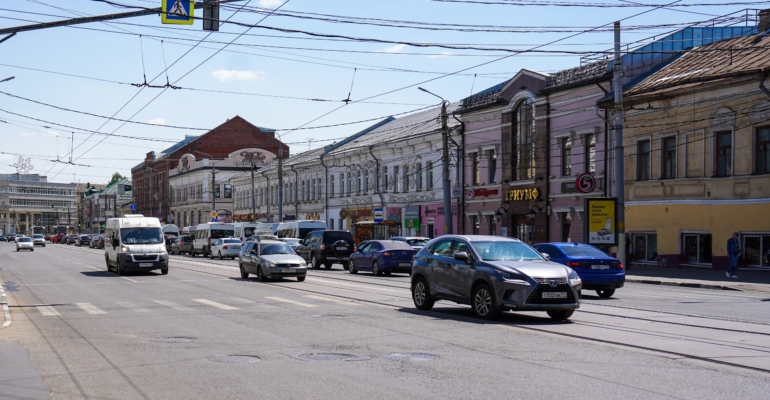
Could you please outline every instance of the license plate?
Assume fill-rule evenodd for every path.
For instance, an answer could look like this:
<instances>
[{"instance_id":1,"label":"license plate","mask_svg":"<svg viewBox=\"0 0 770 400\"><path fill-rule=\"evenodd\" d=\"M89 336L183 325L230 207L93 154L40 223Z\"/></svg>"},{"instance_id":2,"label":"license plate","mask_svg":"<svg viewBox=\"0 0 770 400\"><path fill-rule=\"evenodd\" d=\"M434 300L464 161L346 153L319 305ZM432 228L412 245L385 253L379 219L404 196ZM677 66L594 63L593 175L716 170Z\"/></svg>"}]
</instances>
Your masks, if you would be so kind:
<instances>
[{"instance_id":1,"label":"license plate","mask_svg":"<svg viewBox=\"0 0 770 400\"><path fill-rule=\"evenodd\" d=\"M294 271L290 268L283 268L282 271L284 273L290 273Z\"/></svg>"},{"instance_id":2,"label":"license plate","mask_svg":"<svg viewBox=\"0 0 770 400\"><path fill-rule=\"evenodd\" d=\"M611 268L607 265L592 265L591 268L595 270L608 270Z\"/></svg>"},{"instance_id":3,"label":"license plate","mask_svg":"<svg viewBox=\"0 0 770 400\"><path fill-rule=\"evenodd\" d=\"M142 267L152 267L153 265L153 263L140 263L139 266Z\"/></svg>"},{"instance_id":4,"label":"license plate","mask_svg":"<svg viewBox=\"0 0 770 400\"><path fill-rule=\"evenodd\" d=\"M336 250L343 251L349 249L346 247L336 247Z\"/></svg>"},{"instance_id":5,"label":"license plate","mask_svg":"<svg viewBox=\"0 0 770 400\"><path fill-rule=\"evenodd\" d=\"M408 267L412 265L411 263L399 263L399 266L404 267Z\"/></svg>"},{"instance_id":6,"label":"license plate","mask_svg":"<svg viewBox=\"0 0 770 400\"><path fill-rule=\"evenodd\" d=\"M543 292L542 294L542 298L554 299L567 298L567 293L565 292Z\"/></svg>"}]
</instances>

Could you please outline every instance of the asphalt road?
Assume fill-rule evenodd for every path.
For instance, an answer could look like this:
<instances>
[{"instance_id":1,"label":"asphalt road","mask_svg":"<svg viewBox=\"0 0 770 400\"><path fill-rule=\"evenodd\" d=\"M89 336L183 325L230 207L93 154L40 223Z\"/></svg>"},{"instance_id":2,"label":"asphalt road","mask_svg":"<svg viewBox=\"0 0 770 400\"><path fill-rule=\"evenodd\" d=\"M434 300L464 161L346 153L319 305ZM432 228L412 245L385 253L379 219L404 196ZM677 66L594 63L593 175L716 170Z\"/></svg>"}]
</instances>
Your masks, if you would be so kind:
<instances>
[{"instance_id":1,"label":"asphalt road","mask_svg":"<svg viewBox=\"0 0 770 400\"><path fill-rule=\"evenodd\" d=\"M150 273L121 277L107 272L102 251L58 245L16 254L12 243L0 243L0 275L14 322L0 331L0 399L77 398L141 399L352 398L647 398L767 398L770 388L770 300L768 294L629 284L606 301L585 292L583 304L568 323L554 323L543 313L507 313L496 323L476 321L468 307L439 302L432 312L417 312L411 303L408 276L374 277L367 274L350 275L338 266L331 270L313 270L305 282L288 280L265 283L240 279L236 261L173 256L169 275Z\"/></svg>"}]
</instances>

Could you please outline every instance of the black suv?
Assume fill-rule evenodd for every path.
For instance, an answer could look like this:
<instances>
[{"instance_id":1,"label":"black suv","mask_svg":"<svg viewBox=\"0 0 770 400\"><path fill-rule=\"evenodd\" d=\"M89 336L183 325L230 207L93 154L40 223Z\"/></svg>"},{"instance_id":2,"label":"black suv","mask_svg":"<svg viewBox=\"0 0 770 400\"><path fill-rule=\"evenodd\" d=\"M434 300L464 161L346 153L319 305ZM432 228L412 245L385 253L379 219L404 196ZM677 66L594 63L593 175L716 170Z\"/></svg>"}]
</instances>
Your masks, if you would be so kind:
<instances>
[{"instance_id":1,"label":"black suv","mask_svg":"<svg viewBox=\"0 0 770 400\"><path fill-rule=\"evenodd\" d=\"M335 262L342 264L344 269L348 268L350 255L353 251L354 247L354 241L351 233L346 231L315 230L309 233L295 251L304 259L310 263L314 269L319 269L322 264L329 270Z\"/></svg>"}]
</instances>

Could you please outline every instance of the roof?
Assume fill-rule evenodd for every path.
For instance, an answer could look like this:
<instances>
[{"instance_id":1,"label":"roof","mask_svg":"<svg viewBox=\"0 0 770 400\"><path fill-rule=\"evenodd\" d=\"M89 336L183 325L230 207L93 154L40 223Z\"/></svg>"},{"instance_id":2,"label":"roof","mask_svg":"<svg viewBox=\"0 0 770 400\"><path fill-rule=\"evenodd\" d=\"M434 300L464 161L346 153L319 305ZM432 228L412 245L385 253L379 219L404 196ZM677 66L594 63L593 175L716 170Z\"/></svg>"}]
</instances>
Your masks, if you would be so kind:
<instances>
[{"instance_id":1,"label":"roof","mask_svg":"<svg viewBox=\"0 0 770 400\"><path fill-rule=\"evenodd\" d=\"M762 71L770 66L770 35L753 35L723 41L699 47L690 51L675 61L651 75L631 89L626 92L627 96L637 95L676 86L713 81L729 77L750 74Z\"/></svg>"},{"instance_id":2,"label":"roof","mask_svg":"<svg viewBox=\"0 0 770 400\"><path fill-rule=\"evenodd\" d=\"M531 69L523 68L515 76L505 81L486 89L476 93L462 100L460 105L463 109L465 111L482 107L505 101L502 96L508 85L518 78L523 75L537 75L547 79L550 74Z\"/></svg>"}]
</instances>

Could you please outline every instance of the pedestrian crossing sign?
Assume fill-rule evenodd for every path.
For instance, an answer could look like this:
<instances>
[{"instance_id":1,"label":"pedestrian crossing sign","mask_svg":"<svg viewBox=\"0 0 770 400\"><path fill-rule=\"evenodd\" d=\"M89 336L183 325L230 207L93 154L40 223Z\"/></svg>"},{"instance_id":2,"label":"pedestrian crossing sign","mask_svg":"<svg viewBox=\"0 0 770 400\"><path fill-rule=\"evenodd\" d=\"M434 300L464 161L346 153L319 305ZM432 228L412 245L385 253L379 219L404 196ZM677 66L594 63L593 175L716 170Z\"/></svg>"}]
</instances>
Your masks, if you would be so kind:
<instances>
[{"instance_id":1,"label":"pedestrian crossing sign","mask_svg":"<svg viewBox=\"0 0 770 400\"><path fill-rule=\"evenodd\" d=\"M162 0L162 8L163 12L161 14L163 24L179 24L192 25L194 22L194 0Z\"/></svg>"}]
</instances>

